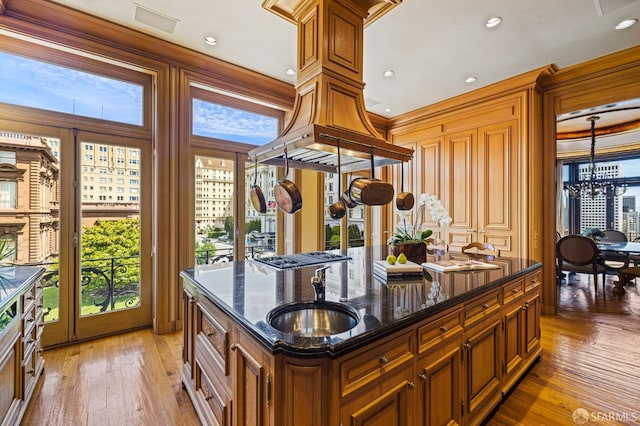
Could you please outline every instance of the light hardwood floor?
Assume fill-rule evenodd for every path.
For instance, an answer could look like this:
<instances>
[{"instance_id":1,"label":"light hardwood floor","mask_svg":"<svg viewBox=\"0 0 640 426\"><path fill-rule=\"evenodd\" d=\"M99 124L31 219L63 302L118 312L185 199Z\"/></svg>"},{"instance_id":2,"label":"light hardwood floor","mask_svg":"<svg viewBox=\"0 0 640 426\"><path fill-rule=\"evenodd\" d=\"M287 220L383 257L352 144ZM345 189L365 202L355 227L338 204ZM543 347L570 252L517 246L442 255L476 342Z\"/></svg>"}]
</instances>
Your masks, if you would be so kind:
<instances>
[{"instance_id":1,"label":"light hardwood floor","mask_svg":"<svg viewBox=\"0 0 640 426\"><path fill-rule=\"evenodd\" d=\"M611 294L612 282L608 277L607 291L603 295L601 284L595 294L592 282L580 275L579 279L560 286L560 315L542 317L542 358L490 418L487 425L572 425L574 411L582 407L590 417L588 425L627 425L640 424L640 287L627 287L626 295L618 296ZM155 335L147 329L45 351L45 373L22 424L30 425L197 425L198 421L189 398L181 386L180 373L182 333Z\"/></svg>"}]
</instances>

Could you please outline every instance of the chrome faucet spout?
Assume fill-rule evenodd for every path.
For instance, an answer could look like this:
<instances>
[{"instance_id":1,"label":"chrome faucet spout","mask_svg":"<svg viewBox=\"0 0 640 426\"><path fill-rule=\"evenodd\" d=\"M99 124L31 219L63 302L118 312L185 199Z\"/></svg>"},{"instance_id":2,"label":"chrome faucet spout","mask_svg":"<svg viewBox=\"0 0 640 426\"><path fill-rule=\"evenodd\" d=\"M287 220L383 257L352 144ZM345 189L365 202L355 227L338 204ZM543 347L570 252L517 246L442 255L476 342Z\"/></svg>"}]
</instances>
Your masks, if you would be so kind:
<instances>
[{"instance_id":1,"label":"chrome faucet spout","mask_svg":"<svg viewBox=\"0 0 640 426\"><path fill-rule=\"evenodd\" d=\"M315 301L319 301L324 302L325 300L325 284L326 270L330 267L327 265L317 269L316 270L311 280L311 284L313 285L315 293Z\"/></svg>"}]
</instances>

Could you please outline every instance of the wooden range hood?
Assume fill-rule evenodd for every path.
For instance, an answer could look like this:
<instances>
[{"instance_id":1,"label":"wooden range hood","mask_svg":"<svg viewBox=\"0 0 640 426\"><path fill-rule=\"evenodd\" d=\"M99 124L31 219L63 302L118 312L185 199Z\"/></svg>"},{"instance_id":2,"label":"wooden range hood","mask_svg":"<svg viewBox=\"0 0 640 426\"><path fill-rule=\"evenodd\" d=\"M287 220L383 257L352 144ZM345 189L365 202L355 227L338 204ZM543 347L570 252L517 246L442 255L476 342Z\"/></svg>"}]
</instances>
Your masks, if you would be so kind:
<instances>
[{"instance_id":1,"label":"wooden range hood","mask_svg":"<svg viewBox=\"0 0 640 426\"><path fill-rule=\"evenodd\" d=\"M364 25L373 22L403 0L267 0L262 4L264 8L297 25L298 29L298 47L296 97L291 119L279 137L270 143L250 151L249 157L268 164L283 165L286 147L290 167L332 172L337 171L337 145L339 140L341 156L341 172L349 172L371 168L371 154L377 167L410 160L413 155L413 150L390 144L379 135L370 121L365 108L363 73L363 47Z\"/></svg>"}]
</instances>

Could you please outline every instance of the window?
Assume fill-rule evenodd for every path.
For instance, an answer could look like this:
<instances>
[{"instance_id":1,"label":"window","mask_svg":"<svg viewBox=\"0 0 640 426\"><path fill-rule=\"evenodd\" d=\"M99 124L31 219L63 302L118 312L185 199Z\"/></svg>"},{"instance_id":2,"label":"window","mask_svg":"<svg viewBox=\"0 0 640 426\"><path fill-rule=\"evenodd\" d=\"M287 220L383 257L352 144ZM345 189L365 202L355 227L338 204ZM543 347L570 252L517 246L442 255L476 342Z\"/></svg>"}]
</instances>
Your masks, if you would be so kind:
<instances>
[{"instance_id":1,"label":"window","mask_svg":"<svg viewBox=\"0 0 640 426\"><path fill-rule=\"evenodd\" d=\"M16 165L16 153L13 151L0 151L0 163L15 165Z\"/></svg>"},{"instance_id":2,"label":"window","mask_svg":"<svg viewBox=\"0 0 640 426\"><path fill-rule=\"evenodd\" d=\"M17 187L17 183L13 181L0 181L0 209L15 209L17 206L16 191Z\"/></svg>"},{"instance_id":3,"label":"window","mask_svg":"<svg viewBox=\"0 0 640 426\"><path fill-rule=\"evenodd\" d=\"M13 234L0 234L0 260L6 263L15 263L17 259L16 254L16 236Z\"/></svg>"},{"instance_id":4,"label":"window","mask_svg":"<svg viewBox=\"0 0 640 426\"><path fill-rule=\"evenodd\" d=\"M135 125L143 125L143 85L136 84L69 68L0 51L0 61L3 65L0 75L0 102L29 107ZM23 94L29 92L29 97Z\"/></svg>"},{"instance_id":5,"label":"window","mask_svg":"<svg viewBox=\"0 0 640 426\"><path fill-rule=\"evenodd\" d=\"M193 135L208 137L230 141L247 143L257 145L262 145L277 138L278 122L277 118L194 98L192 102L193 115L192 130Z\"/></svg>"}]
</instances>

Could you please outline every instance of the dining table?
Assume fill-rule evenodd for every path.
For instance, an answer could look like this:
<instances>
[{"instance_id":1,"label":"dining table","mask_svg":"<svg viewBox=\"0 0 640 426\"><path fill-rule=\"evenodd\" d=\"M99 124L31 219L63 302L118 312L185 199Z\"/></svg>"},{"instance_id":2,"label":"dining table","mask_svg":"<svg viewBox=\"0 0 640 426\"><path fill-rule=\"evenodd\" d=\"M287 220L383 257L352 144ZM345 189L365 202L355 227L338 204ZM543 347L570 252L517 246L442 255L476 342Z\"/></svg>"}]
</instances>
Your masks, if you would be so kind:
<instances>
[{"instance_id":1,"label":"dining table","mask_svg":"<svg viewBox=\"0 0 640 426\"><path fill-rule=\"evenodd\" d=\"M598 249L602 252L612 252L626 255L626 261L627 268L620 271L621 275L619 280L615 282L614 293L621 294L625 293L624 286L627 280L622 276L625 271L629 272L629 276L640 276L640 267L636 266L628 267L630 260L630 256L636 254L640 255L640 242L620 241L598 241L597 243Z\"/></svg>"}]
</instances>

